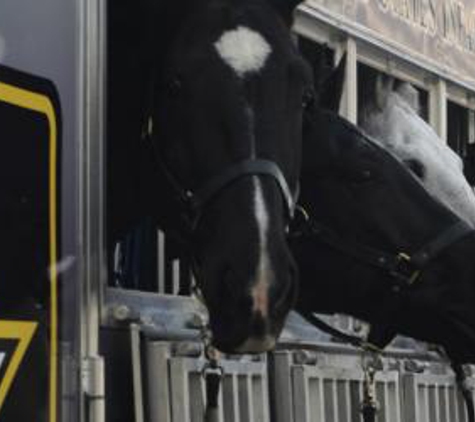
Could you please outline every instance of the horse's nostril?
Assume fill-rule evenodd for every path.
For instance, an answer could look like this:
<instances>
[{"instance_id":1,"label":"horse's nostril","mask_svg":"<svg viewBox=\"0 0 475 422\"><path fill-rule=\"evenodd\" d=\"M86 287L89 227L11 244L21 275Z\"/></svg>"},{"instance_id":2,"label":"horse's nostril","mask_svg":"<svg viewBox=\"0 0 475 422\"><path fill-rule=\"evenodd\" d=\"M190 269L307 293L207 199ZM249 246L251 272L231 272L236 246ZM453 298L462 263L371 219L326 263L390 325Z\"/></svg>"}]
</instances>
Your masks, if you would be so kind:
<instances>
[{"instance_id":1,"label":"horse's nostril","mask_svg":"<svg viewBox=\"0 0 475 422\"><path fill-rule=\"evenodd\" d=\"M288 271L288 275L286 279L281 281L281 285L277 288L275 296L275 301L273 314L277 314L287 312L289 308L292 304L295 298L296 294L296 270L292 265Z\"/></svg>"},{"instance_id":2,"label":"horse's nostril","mask_svg":"<svg viewBox=\"0 0 475 422\"><path fill-rule=\"evenodd\" d=\"M252 299L241 290L244 283L238 272L234 271L230 265L227 265L223 271L219 283L220 283L219 292L217 300L222 301L227 301L228 305L227 310L229 312L236 312L235 306L236 307L241 310L249 311L252 306Z\"/></svg>"},{"instance_id":3,"label":"horse's nostril","mask_svg":"<svg viewBox=\"0 0 475 422\"><path fill-rule=\"evenodd\" d=\"M267 326L266 319L263 315L259 314L255 314L254 317L252 325L252 331L254 336L257 337L263 337L267 332Z\"/></svg>"}]
</instances>

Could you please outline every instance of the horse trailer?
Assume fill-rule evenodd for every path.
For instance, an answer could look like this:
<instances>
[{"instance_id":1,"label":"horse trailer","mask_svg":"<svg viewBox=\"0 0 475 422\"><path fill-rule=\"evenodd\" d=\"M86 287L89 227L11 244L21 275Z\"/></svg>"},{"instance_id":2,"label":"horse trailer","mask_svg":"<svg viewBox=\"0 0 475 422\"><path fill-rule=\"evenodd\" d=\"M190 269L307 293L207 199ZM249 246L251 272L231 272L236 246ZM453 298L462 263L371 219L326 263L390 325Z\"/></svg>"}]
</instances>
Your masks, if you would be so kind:
<instances>
[{"instance_id":1,"label":"horse trailer","mask_svg":"<svg viewBox=\"0 0 475 422\"><path fill-rule=\"evenodd\" d=\"M0 287L0 421L83 422L202 422L206 404L206 387L202 374L207 364L200 336L207 316L203 305L191 296L191 263L176 258L173 243L149 220L144 221L111 251L107 249L106 169L108 162L106 143L108 128L107 80L115 73L107 59L109 47L119 34L113 24L114 9L123 4L133 9L136 2L121 0L46 0L0 0L0 132L4 153L0 154L2 176L1 240ZM475 2L471 0L307 0L295 11L294 40L312 63L315 54L323 54L330 67L346 53L345 89L339 113L355 124L366 72L384 73L416 86L421 100L420 116L464 159L467 177L475 185ZM224 422L360 422L366 356L291 313L275 351L262 355L224 356L220 364L223 370L217 420ZM379 409L376 420L392 422L460 422L469 421L451 369L429 346L400 336L382 357L376 357L375 394ZM341 314L321 317L349 334L362 335L367 331L366 324ZM473 385L472 367L466 368Z\"/></svg>"}]
</instances>

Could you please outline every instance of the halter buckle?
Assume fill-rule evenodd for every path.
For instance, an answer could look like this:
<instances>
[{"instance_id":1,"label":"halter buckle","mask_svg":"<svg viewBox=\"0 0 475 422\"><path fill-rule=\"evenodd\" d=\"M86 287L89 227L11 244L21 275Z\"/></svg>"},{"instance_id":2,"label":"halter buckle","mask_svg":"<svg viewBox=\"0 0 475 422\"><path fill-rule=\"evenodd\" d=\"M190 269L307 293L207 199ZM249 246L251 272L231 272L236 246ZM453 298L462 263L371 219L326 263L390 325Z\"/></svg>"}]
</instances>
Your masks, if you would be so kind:
<instances>
[{"instance_id":1,"label":"halter buckle","mask_svg":"<svg viewBox=\"0 0 475 422\"><path fill-rule=\"evenodd\" d=\"M414 265L410 256L403 252L399 252L396 256L395 264L393 268L389 273L400 283L394 287L398 292L401 287L405 287L413 285L417 280L420 274L420 270L414 268Z\"/></svg>"}]
</instances>

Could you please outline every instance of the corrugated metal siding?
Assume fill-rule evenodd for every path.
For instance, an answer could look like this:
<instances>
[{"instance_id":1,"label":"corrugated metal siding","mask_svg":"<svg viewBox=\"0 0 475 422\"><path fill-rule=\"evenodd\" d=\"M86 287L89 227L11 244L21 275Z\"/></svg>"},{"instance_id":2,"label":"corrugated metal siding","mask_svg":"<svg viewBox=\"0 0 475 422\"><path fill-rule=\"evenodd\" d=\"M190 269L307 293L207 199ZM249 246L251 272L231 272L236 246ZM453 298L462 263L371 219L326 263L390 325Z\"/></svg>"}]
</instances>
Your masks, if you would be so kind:
<instances>
[{"instance_id":1,"label":"corrugated metal siding","mask_svg":"<svg viewBox=\"0 0 475 422\"><path fill-rule=\"evenodd\" d=\"M403 408L405 421L425 422L467 422L466 408L462 397L456 386L454 376L450 375L410 374L403 375L404 397L404 406Z\"/></svg>"},{"instance_id":2,"label":"corrugated metal siding","mask_svg":"<svg viewBox=\"0 0 475 422\"><path fill-rule=\"evenodd\" d=\"M147 342L146 348L148 377L147 386L147 401L149 405L149 422L202 422L205 408L205 386L202 371L206 361L200 357L182 357L174 355L170 343L156 342ZM223 366L225 375L222 381L219 400L219 422L270 422L270 414L268 386L267 361L262 357L259 361L236 361L229 359L224 359L219 363Z\"/></svg>"},{"instance_id":3,"label":"corrugated metal siding","mask_svg":"<svg viewBox=\"0 0 475 422\"><path fill-rule=\"evenodd\" d=\"M362 401L363 381L363 370L358 367L351 368L323 367L317 365L293 364L291 355L286 353L278 353L274 359L275 383L272 387L276 398L275 403L275 422L358 422L362 421L360 410ZM393 422L401 422L401 391L398 371L388 371L378 373L376 380L376 391L380 409L378 416L378 421Z\"/></svg>"},{"instance_id":4,"label":"corrugated metal siding","mask_svg":"<svg viewBox=\"0 0 475 422\"><path fill-rule=\"evenodd\" d=\"M361 356L355 353L331 351L305 352L293 350L273 352L268 360L264 356L222 359L225 374L219 398L219 422L362 422L361 409L364 375L361 366ZM205 408L205 388L202 371L206 361L201 356L200 345L193 343L185 344L184 348L177 347L177 343L147 340L142 343L145 360L142 364L144 381L144 394L145 420L151 422L202 422ZM455 379L448 367L440 362L425 365L424 373L411 373L404 369L403 360L389 358L380 362L383 368L376 376L376 391L379 408L376 422L467 422L465 405L455 384Z\"/></svg>"}]
</instances>

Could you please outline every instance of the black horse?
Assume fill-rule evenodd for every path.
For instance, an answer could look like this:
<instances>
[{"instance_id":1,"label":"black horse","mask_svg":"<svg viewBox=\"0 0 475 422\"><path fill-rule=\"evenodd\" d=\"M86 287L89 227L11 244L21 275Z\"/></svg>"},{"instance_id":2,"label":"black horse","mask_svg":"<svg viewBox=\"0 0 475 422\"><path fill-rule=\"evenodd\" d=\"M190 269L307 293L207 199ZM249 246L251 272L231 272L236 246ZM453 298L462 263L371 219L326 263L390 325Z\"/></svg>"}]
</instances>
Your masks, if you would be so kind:
<instances>
[{"instance_id":1,"label":"black horse","mask_svg":"<svg viewBox=\"0 0 475 422\"><path fill-rule=\"evenodd\" d=\"M290 33L292 13L299 0L196 0L163 2L142 0L134 3L132 11L129 1L116 0L110 4L112 37L109 49L109 126L108 167L109 251L132 225L148 214L158 225L185 245L186 253L192 256L196 278L208 308L215 347L228 352L260 352L272 348L296 295L296 267L288 247L285 232L294 209L300 171L302 114L311 97L311 72L293 44Z\"/></svg>"},{"instance_id":2,"label":"black horse","mask_svg":"<svg viewBox=\"0 0 475 422\"><path fill-rule=\"evenodd\" d=\"M305 119L301 187L301 202L310 219L302 231L292 242L292 249L300 270L300 294L296 308L306 316L313 312L332 313L346 313L369 322L374 326L372 340L383 347L397 333L442 345L452 360L458 363L475 362L475 265L469 257L475 249L475 233L455 215L433 198L401 162L366 136L358 129L331 111L315 107L313 115Z\"/></svg>"}]
</instances>

